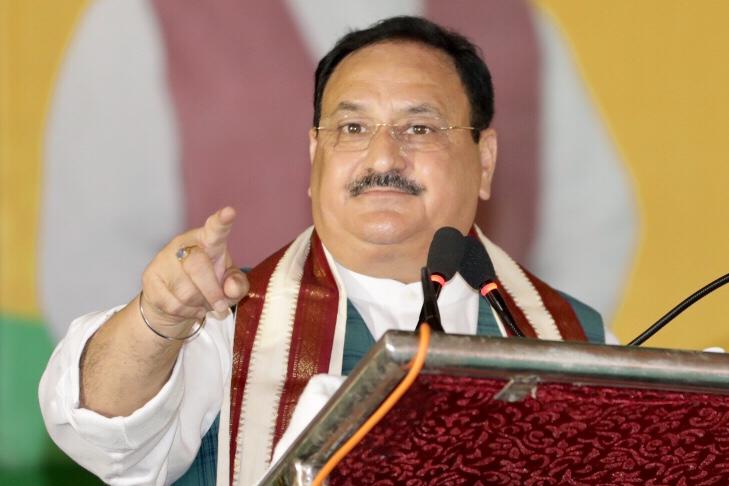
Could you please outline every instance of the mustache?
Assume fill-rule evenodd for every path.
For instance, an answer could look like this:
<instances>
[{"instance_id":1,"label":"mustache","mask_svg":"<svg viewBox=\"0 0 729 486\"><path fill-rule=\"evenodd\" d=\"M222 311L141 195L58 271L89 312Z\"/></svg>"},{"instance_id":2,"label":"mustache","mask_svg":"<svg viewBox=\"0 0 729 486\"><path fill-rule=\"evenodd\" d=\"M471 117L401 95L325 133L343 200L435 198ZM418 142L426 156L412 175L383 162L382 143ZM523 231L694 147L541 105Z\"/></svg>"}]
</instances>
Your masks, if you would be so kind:
<instances>
[{"instance_id":1,"label":"mustache","mask_svg":"<svg viewBox=\"0 0 729 486\"><path fill-rule=\"evenodd\" d=\"M403 176L397 171L392 170L384 173L374 172L370 172L358 179L348 184L347 189L351 197L355 197L361 194L366 190L371 188L380 187L393 188L398 189L408 194L416 196L423 192L425 188L416 182Z\"/></svg>"}]
</instances>

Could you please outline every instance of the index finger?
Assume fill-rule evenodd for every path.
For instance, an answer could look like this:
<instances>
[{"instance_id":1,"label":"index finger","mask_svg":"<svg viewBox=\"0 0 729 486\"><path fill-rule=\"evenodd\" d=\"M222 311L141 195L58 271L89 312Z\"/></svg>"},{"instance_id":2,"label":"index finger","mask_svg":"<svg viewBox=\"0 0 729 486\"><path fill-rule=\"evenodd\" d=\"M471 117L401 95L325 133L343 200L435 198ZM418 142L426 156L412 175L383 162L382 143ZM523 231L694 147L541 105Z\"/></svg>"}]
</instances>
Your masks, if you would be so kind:
<instances>
[{"instance_id":1,"label":"index finger","mask_svg":"<svg viewBox=\"0 0 729 486\"><path fill-rule=\"evenodd\" d=\"M206 251L209 255L215 254L224 251L227 239L232 229L236 213L232 207L226 206L213 214L207 219L204 225L200 230L199 240Z\"/></svg>"}]
</instances>

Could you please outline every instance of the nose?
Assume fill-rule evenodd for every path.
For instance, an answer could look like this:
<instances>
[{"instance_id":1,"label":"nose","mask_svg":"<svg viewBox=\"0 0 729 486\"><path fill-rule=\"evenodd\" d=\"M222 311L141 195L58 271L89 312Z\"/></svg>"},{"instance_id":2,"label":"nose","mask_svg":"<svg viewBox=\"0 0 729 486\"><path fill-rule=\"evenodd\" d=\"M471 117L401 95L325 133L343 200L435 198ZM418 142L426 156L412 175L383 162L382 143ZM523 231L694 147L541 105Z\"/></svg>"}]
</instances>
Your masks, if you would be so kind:
<instances>
[{"instance_id":1,"label":"nose","mask_svg":"<svg viewBox=\"0 0 729 486\"><path fill-rule=\"evenodd\" d=\"M367 149L366 156L367 167L376 172L386 172L394 170L402 170L407 166L407 161L400 142L395 137L390 126L380 126L373 136Z\"/></svg>"}]
</instances>

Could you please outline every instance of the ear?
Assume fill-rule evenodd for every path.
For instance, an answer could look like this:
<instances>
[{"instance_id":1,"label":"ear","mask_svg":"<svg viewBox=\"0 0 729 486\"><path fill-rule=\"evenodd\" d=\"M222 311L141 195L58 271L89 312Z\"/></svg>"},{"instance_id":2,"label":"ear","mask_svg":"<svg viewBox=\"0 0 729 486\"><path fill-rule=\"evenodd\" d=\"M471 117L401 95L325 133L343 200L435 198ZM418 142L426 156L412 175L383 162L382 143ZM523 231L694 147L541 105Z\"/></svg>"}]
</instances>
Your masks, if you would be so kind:
<instances>
[{"instance_id":1,"label":"ear","mask_svg":"<svg viewBox=\"0 0 729 486\"><path fill-rule=\"evenodd\" d=\"M489 200L491 193L491 185L496 164L497 148L497 136L494 129L488 128L480 131L480 137L478 142L482 172L479 196L483 200Z\"/></svg>"},{"instance_id":2,"label":"ear","mask_svg":"<svg viewBox=\"0 0 729 486\"><path fill-rule=\"evenodd\" d=\"M309 146L310 164L313 164L314 159L316 151L318 144L318 134L316 128L310 128L308 133L309 139Z\"/></svg>"},{"instance_id":3,"label":"ear","mask_svg":"<svg viewBox=\"0 0 729 486\"><path fill-rule=\"evenodd\" d=\"M314 127L310 128L308 133L309 139L309 145L310 165L313 165L313 163L318 144L317 130ZM307 193L309 198L311 198L311 184L307 189Z\"/></svg>"}]
</instances>

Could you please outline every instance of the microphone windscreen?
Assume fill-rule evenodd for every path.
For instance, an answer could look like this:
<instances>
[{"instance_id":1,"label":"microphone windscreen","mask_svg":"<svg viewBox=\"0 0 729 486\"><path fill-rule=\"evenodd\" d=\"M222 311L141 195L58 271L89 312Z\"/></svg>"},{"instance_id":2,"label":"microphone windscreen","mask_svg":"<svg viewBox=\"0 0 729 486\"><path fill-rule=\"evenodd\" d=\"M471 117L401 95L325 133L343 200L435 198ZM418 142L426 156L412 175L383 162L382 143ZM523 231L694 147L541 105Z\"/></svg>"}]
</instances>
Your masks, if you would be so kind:
<instances>
[{"instance_id":1,"label":"microphone windscreen","mask_svg":"<svg viewBox=\"0 0 729 486\"><path fill-rule=\"evenodd\" d=\"M430 246L428 255L427 266L431 273L437 273L443 276L446 280L450 280L458 270L462 260L464 252L465 238L457 229L450 227L443 227L436 231Z\"/></svg>"},{"instance_id":2,"label":"microphone windscreen","mask_svg":"<svg viewBox=\"0 0 729 486\"><path fill-rule=\"evenodd\" d=\"M481 285L487 281L496 279L496 273L492 262L487 252L481 242L469 236L464 238L465 242L464 254L459 271L461 275L468 284L476 290L480 290Z\"/></svg>"}]
</instances>

